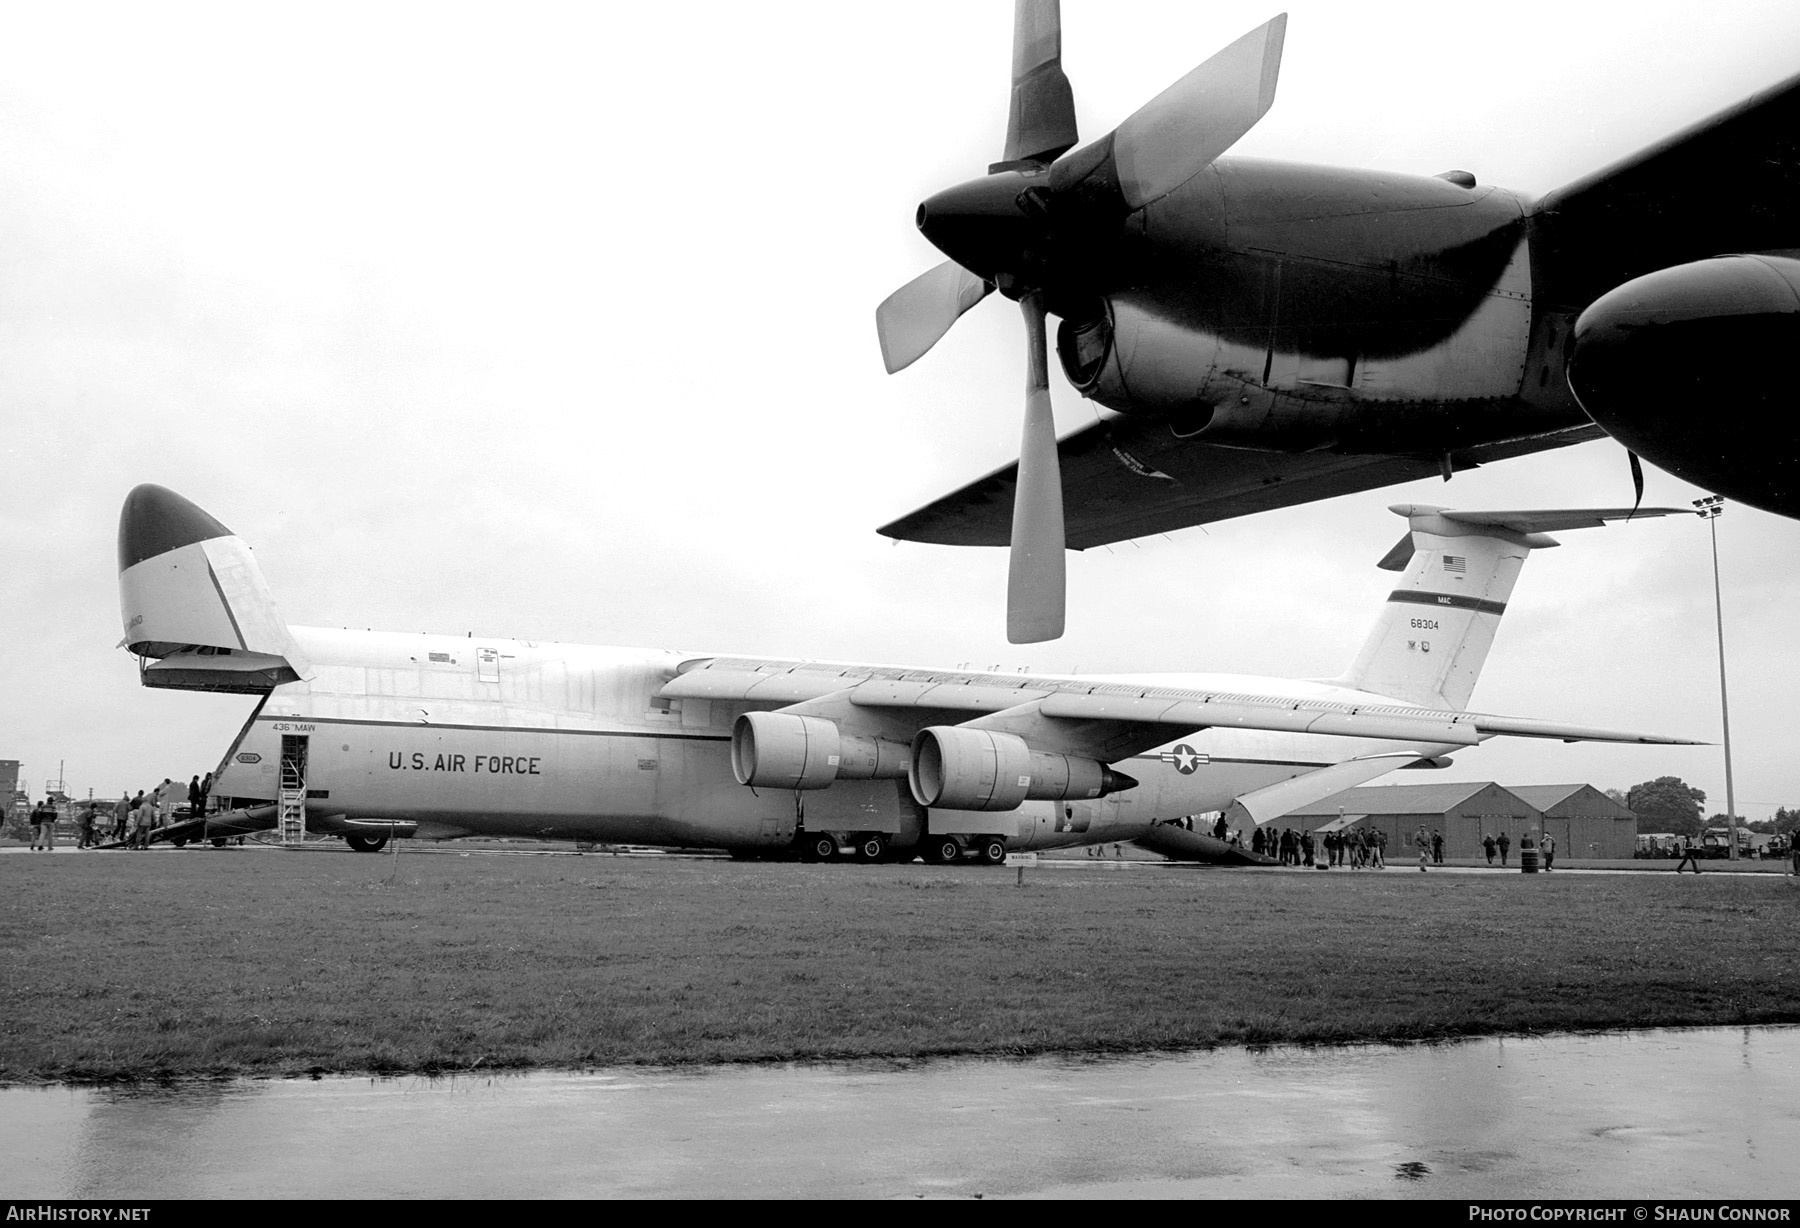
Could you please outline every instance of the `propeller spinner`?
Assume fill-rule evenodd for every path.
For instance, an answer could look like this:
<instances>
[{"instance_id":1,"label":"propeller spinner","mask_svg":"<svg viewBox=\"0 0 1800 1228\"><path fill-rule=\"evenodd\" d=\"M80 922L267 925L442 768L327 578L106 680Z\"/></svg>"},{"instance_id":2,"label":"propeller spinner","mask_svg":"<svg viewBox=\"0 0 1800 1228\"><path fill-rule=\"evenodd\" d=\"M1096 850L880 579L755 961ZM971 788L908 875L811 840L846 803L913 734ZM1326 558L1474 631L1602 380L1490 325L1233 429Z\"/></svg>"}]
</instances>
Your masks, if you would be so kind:
<instances>
[{"instance_id":1,"label":"propeller spinner","mask_svg":"<svg viewBox=\"0 0 1800 1228\"><path fill-rule=\"evenodd\" d=\"M988 175L935 194L918 208L918 227L950 260L902 287L879 306L876 321L887 371L902 370L929 350L959 318L995 289L1020 303L1026 322L1028 367L1025 421L1012 521L1007 623L1010 643L1030 643L1059 638L1065 626L1065 545L1060 469L1048 389L1045 302L1077 296L1132 213L1170 194L1217 159L1261 118L1273 101L1286 25L1284 13L1222 50L1151 100L1100 141L1067 155L1078 139L1071 88L1061 68L1060 0L1016 0L1011 98L1005 151Z\"/></svg>"}]
</instances>

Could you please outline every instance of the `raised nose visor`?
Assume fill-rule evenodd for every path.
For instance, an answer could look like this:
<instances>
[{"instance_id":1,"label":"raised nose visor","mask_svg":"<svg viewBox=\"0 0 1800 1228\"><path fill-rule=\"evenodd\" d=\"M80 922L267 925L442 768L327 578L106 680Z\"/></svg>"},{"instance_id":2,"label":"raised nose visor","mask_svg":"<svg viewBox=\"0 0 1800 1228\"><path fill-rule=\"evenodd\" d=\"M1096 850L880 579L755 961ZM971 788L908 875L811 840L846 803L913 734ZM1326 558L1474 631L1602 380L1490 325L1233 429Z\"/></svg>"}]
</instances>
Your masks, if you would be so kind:
<instances>
[{"instance_id":1,"label":"raised nose visor","mask_svg":"<svg viewBox=\"0 0 1800 1228\"><path fill-rule=\"evenodd\" d=\"M156 485L143 485L130 492L122 510L118 536L121 610L125 636L120 643L139 657L145 686L256 694L304 677L309 670L279 613L249 548L220 522L183 497Z\"/></svg>"}]
</instances>

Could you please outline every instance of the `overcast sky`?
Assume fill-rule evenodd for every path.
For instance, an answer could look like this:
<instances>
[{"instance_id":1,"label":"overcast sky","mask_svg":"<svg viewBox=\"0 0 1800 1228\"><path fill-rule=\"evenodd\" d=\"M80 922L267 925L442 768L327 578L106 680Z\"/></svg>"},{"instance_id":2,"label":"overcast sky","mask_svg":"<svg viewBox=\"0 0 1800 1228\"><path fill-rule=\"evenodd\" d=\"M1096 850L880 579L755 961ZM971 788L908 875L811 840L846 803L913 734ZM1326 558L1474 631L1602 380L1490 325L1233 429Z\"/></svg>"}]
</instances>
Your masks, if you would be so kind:
<instances>
[{"instance_id":1,"label":"overcast sky","mask_svg":"<svg viewBox=\"0 0 1800 1228\"><path fill-rule=\"evenodd\" d=\"M1346 666L1393 579L1373 567L1403 527L1385 505L1412 500L1465 508L1630 504L1625 453L1608 442L1071 556L1069 634L1049 646L1010 647L1003 634L1005 552L888 543L873 528L1016 456L1024 362L1017 309L992 298L901 376L882 373L872 315L883 296L940 259L911 224L917 201L998 159L1006 123L1011 5L913 2L902 5L11 5L0 8L0 688L0 758L22 759L35 796L63 759L71 792L109 794L211 769L252 701L140 689L120 639L114 548L118 508L132 485L155 481L194 499L250 542L290 622L853 660L1084 671L1206 670L1322 677ZM1608 4L1293 3L1275 107L1234 153L1432 174L1452 168L1538 195L1800 70L1800 8L1789 0ZM1574 533L1527 564L1473 706L1488 711L1716 739L1720 707L1707 529L1687 517ZM1739 810L1755 818L1800 799L1793 721L1800 524L1737 506L1719 523ZM1064 53L1084 138L1099 137L1165 85L1278 10L1271 5L1064 2ZM1721 752L1496 741L1458 756L1455 778L1617 786L1675 773L1725 803ZM1059 432L1091 422L1094 409L1052 373ZM1700 492L1651 469L1645 502L1684 506Z\"/></svg>"}]
</instances>

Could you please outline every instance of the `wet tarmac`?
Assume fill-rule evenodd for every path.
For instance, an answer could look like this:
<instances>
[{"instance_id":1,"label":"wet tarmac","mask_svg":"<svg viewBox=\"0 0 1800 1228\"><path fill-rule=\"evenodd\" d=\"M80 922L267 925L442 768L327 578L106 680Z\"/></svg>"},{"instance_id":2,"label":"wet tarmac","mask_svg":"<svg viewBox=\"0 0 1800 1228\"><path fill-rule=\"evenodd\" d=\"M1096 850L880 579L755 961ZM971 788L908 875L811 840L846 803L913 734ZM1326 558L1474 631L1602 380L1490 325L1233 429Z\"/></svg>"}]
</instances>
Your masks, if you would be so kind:
<instances>
[{"instance_id":1,"label":"wet tarmac","mask_svg":"<svg viewBox=\"0 0 1800 1228\"><path fill-rule=\"evenodd\" d=\"M240 1081L165 1089L0 1089L0 1198L419 1197L889 1197L1791 1198L1800 1188L1800 1027L1658 1031L1571 1037L1489 1039L1413 1047L1274 1048L1103 1060L939 1061L906 1067L846 1065L631 1069L484 1078Z\"/></svg>"}]
</instances>

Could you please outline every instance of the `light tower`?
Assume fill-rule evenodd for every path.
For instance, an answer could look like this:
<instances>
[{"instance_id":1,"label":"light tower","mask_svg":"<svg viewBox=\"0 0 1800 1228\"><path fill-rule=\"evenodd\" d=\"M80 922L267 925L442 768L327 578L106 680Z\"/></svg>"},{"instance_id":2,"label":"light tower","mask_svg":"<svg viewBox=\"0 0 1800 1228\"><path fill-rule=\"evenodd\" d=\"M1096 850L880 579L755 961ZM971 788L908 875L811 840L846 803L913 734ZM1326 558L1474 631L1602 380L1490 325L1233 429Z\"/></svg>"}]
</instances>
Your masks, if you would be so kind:
<instances>
[{"instance_id":1,"label":"light tower","mask_svg":"<svg viewBox=\"0 0 1800 1228\"><path fill-rule=\"evenodd\" d=\"M1715 593L1715 606L1719 659L1722 725L1727 807L1728 855L1731 860L1738 859L1737 824L1732 773L1722 609L1716 529L1716 521L1723 511L1724 497L1716 495L1693 501L1699 515L1710 524Z\"/></svg>"}]
</instances>

